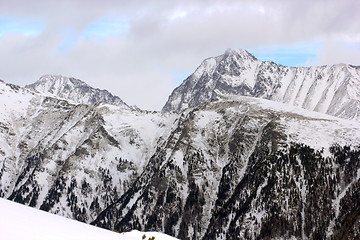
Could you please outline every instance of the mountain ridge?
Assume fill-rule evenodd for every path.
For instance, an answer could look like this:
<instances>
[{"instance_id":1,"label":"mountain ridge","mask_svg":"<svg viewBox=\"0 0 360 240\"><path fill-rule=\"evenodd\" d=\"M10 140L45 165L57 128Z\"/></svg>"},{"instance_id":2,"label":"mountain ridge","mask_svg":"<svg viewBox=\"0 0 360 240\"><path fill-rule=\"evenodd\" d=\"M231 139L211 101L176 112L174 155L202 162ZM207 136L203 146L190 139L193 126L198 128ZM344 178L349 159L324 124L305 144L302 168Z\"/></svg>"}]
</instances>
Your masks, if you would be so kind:
<instances>
[{"instance_id":1,"label":"mountain ridge","mask_svg":"<svg viewBox=\"0 0 360 240\"><path fill-rule=\"evenodd\" d=\"M270 219L287 218L289 211L283 213L270 211L271 207L282 208L276 203L282 194L284 198L297 198L298 203L293 203L290 208L296 208L294 215L301 214L301 202L309 207L317 201L318 195L305 191L298 182L290 195L283 193L273 197L271 192L282 192L288 183L287 176L308 186L312 176L318 174L319 178L317 184L324 187L324 179L335 176L331 169L332 163L326 169L326 174L315 173L320 169L325 169L327 161L339 161L332 156L333 143L359 145L359 131L347 126L349 122L359 127L359 123L312 112L298 108L289 112L287 105L279 106L270 101L245 97L211 102L184 111L180 121L167 141L160 148L149 162L147 174L140 177L135 186L116 202L99 215L93 224L103 227L108 226L125 231L134 227L142 229L160 229L181 239L236 239L240 236L251 239L265 238L270 236L288 238L314 237L318 228L328 227L333 218L327 216L328 212L335 211L331 199L327 200L326 210L321 214L324 226L313 224L314 228L305 222L312 218L309 214L300 219L292 218L295 222L290 226L298 228L296 233ZM356 172L357 165L352 173L354 177L349 183L356 193L358 176ZM259 194L266 188L270 189L266 195ZM304 190L308 198L307 202L301 194ZM275 187L280 180L285 185ZM346 122L343 128L339 125L342 121ZM269 105L276 110L270 112ZM289 175L281 171L294 172ZM289 157L293 163L286 162ZM320 231L319 236L326 236ZM302 231L302 223L306 226ZM357 161L355 156L351 161Z\"/></svg>"},{"instance_id":2,"label":"mountain ridge","mask_svg":"<svg viewBox=\"0 0 360 240\"><path fill-rule=\"evenodd\" d=\"M245 50L227 50L224 54L214 57L205 59L195 71L179 86L172 93L161 111L172 111L179 112L188 107L193 107L209 101L216 97L217 93L226 94L258 97L302 107L311 110L326 113L332 115L350 119L360 119L360 68L355 66L344 64L340 64L329 66L325 65L316 67L288 67L268 61L261 61L256 58Z\"/></svg>"},{"instance_id":3,"label":"mountain ridge","mask_svg":"<svg viewBox=\"0 0 360 240\"><path fill-rule=\"evenodd\" d=\"M0 81L0 196L29 206L112 230L127 231L133 229L145 231L160 231L184 240L197 239L358 239L360 235L359 215L360 171L360 123L357 119L357 78L350 77L359 73L356 67L345 65L332 69L334 79L327 91L333 93L338 102L353 100L352 105L345 104L345 114L329 115L327 111L313 111L303 108L304 104L316 108L311 99L306 101L305 86L287 84L284 91L272 75L278 72L278 81L285 73L292 74L292 69L269 62L262 63L246 51L229 49L217 59L207 58L179 89L185 92L173 101L183 108L177 113L165 111L160 112L136 111L120 104L94 104L88 101L91 91L83 95L76 85L84 86L80 80L63 77L69 85L57 86L60 76L55 77L55 85L46 79L37 88L44 88L46 93L29 88L24 88ZM295 72L305 80L331 70L325 66L316 73L299 68ZM329 75L312 84L324 84L331 80ZM265 97L280 96L290 101L275 101ZM71 89L77 89L74 96L67 94ZM291 75L287 81L299 79ZM258 79L251 78L257 70ZM323 102L332 105L328 97ZM344 75L350 76L343 82ZM58 93L65 90L63 97ZM315 91L309 97L319 93Z\"/></svg>"},{"instance_id":4,"label":"mountain ridge","mask_svg":"<svg viewBox=\"0 0 360 240\"><path fill-rule=\"evenodd\" d=\"M97 88L93 88L81 80L71 77L67 77L60 75L52 75L51 74L40 76L39 80L32 84L26 85L25 88L40 92L58 98L64 99L80 104L96 104L101 102L122 107L126 109L136 109L129 106L117 96L115 96L107 90L101 90Z\"/></svg>"}]
</instances>

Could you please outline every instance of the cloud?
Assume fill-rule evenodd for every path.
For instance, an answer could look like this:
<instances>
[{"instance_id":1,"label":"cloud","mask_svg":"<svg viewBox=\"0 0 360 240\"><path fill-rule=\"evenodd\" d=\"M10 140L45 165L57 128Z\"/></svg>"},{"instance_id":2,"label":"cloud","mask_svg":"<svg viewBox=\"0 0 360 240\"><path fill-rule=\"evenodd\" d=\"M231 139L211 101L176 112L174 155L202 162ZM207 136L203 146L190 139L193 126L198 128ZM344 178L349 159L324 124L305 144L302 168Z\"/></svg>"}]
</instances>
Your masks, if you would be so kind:
<instances>
[{"instance_id":1,"label":"cloud","mask_svg":"<svg viewBox=\"0 0 360 240\"><path fill-rule=\"evenodd\" d=\"M328 65L344 63L360 66L360 44L355 45L342 42L340 43L332 41L325 44L318 50L315 58L308 61L305 65Z\"/></svg>"},{"instance_id":2,"label":"cloud","mask_svg":"<svg viewBox=\"0 0 360 240\"><path fill-rule=\"evenodd\" d=\"M96 38L105 38L109 36L110 35L120 35L125 34L129 31L130 25L126 19L112 18L101 18L89 24L85 27L81 33L81 37L82 36L89 39Z\"/></svg>"},{"instance_id":3,"label":"cloud","mask_svg":"<svg viewBox=\"0 0 360 240\"><path fill-rule=\"evenodd\" d=\"M349 46L359 46L360 40L358 29L360 29L360 2L356 0L335 1L337 0L301 1L269 0L243 1L232 0L218 1L214 0L174 1L157 0L141 1L110 0L98 1L67 0L54 2L45 0L31 1L14 0L10 1L0 0L0 19L6 18L31 21L35 22L41 26L36 34L28 35L21 31L0 31L0 79L22 85L36 81L42 74L50 73L76 77L98 88L106 88L120 97L129 104L134 104L147 109L161 109L179 76L194 71L204 58L221 54L228 48L240 48L253 49L273 57L280 52L284 58L288 51L296 49L292 54L297 58L298 64L306 60L305 55L317 54L306 63L334 63L340 61L360 65L357 50L353 51ZM321 46L309 48L314 42L320 42Z\"/></svg>"}]
</instances>

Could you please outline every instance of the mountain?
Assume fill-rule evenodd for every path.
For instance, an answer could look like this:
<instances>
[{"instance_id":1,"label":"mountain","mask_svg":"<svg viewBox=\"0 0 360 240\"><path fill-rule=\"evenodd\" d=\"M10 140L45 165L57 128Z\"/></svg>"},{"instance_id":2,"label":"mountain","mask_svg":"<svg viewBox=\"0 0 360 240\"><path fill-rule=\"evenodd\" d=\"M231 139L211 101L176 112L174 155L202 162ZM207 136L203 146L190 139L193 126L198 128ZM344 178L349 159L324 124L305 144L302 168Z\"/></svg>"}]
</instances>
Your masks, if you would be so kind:
<instances>
[{"instance_id":1,"label":"mountain","mask_svg":"<svg viewBox=\"0 0 360 240\"><path fill-rule=\"evenodd\" d=\"M74 103L81 104L96 104L100 102L118 106L123 108L130 109L130 107L118 97L113 95L106 90L95 89L82 81L78 79L66 77L58 75L43 75L39 80L32 84L25 86L25 88L31 89L41 93L45 93L46 95L70 101Z\"/></svg>"},{"instance_id":2,"label":"mountain","mask_svg":"<svg viewBox=\"0 0 360 240\"><path fill-rule=\"evenodd\" d=\"M37 87L21 87L0 81L0 197L52 213L112 230L129 231L133 229L162 232L184 240L199 239L360 239L360 124L358 120L356 73L357 67L343 65L303 68L289 68L269 62L261 62L244 50L228 50L223 56L207 59L171 96L163 112L135 111L129 107L108 103L102 100L94 104L88 101L92 90L81 94L76 81L45 81ZM321 79L313 80L304 72L321 70L324 75ZM319 96L318 109L307 110L305 106L313 106ZM311 82L315 85L305 94L305 85ZM329 87L321 92L315 84ZM326 115L332 108L338 116ZM252 69L260 77L253 79ZM284 98L276 102L275 96Z\"/></svg>"},{"instance_id":3,"label":"mountain","mask_svg":"<svg viewBox=\"0 0 360 240\"><path fill-rule=\"evenodd\" d=\"M233 97L211 102L183 112L167 140L160 145L142 174L122 197L103 211L93 223L98 226L118 229L124 231L134 228L141 229L155 229L183 239L352 239L359 237L359 219L360 167L360 126L358 122L345 120L270 101L246 97Z\"/></svg>"},{"instance_id":4,"label":"mountain","mask_svg":"<svg viewBox=\"0 0 360 240\"><path fill-rule=\"evenodd\" d=\"M166 137L175 118L174 114L149 113L138 111L134 111L117 106L105 104L90 105L78 104L72 104L64 100L48 97L24 88L0 82L0 101L1 105L0 130L0 196L18 202L85 222L93 220L97 215L101 211L123 194L142 171L148 160L156 150L157 142Z\"/></svg>"},{"instance_id":5,"label":"mountain","mask_svg":"<svg viewBox=\"0 0 360 240\"><path fill-rule=\"evenodd\" d=\"M339 64L330 66L308 67L288 67L276 64L272 62L259 60L245 50L235 50L229 49L222 55L206 59L201 64L192 75L187 78L181 85L174 90L162 110L179 112L189 107L198 106L211 100L220 95L231 95L250 96L267 99L299 107L348 119L355 119L360 120L360 67L344 64Z\"/></svg>"}]
</instances>

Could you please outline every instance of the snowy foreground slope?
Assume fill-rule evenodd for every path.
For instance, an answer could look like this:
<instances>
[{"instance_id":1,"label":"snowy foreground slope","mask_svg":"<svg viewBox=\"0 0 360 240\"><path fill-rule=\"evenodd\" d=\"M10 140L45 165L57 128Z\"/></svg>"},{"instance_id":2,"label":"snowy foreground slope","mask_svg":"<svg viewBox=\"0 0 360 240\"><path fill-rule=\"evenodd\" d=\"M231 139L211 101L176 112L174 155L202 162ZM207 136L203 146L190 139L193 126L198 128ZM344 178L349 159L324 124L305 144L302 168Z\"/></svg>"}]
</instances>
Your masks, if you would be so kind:
<instances>
[{"instance_id":1,"label":"snowy foreground slope","mask_svg":"<svg viewBox=\"0 0 360 240\"><path fill-rule=\"evenodd\" d=\"M142 240L143 235L147 236L146 240L151 237L161 240L176 240L175 238L156 232L143 232L135 231L123 233L118 233L86 224L49 213L32 208L0 198L0 211L1 215L0 220L0 238L4 240L88 240Z\"/></svg>"}]
</instances>

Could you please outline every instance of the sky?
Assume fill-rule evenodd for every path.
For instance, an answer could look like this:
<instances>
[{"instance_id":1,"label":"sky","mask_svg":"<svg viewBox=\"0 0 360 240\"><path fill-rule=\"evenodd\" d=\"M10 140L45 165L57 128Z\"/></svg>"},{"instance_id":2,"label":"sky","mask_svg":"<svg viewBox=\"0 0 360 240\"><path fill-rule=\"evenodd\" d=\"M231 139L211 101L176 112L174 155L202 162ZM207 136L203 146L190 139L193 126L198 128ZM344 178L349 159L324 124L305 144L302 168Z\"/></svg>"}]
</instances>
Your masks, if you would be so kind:
<instances>
[{"instance_id":1,"label":"sky","mask_svg":"<svg viewBox=\"0 0 360 240\"><path fill-rule=\"evenodd\" d=\"M268 60L288 66L303 66L344 63L360 66L360 0L188 0L131 0L64 0L60 1L44 0L0 0L0 79L21 86L32 83L45 74L56 74L78 78L94 87L108 90L118 96L128 104L149 110L161 110L172 90L196 69L205 58L221 55L228 48L245 49L261 60Z\"/></svg>"}]
</instances>

